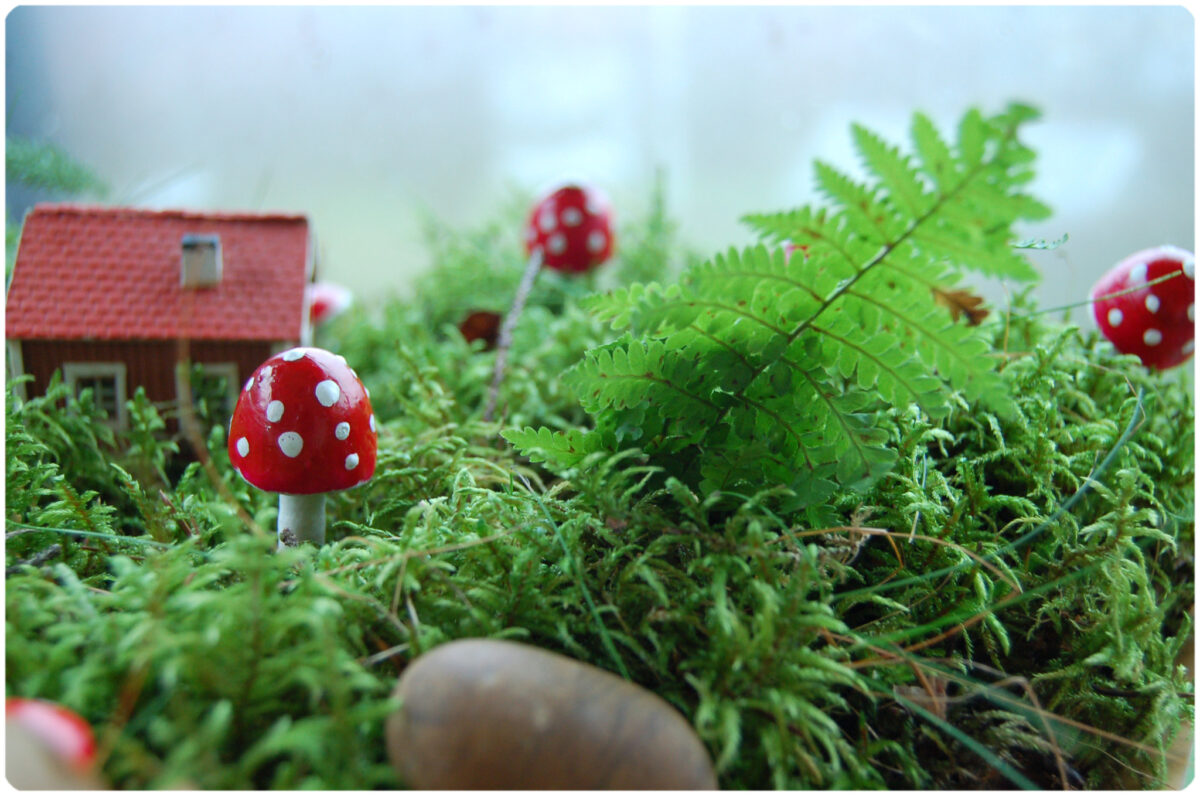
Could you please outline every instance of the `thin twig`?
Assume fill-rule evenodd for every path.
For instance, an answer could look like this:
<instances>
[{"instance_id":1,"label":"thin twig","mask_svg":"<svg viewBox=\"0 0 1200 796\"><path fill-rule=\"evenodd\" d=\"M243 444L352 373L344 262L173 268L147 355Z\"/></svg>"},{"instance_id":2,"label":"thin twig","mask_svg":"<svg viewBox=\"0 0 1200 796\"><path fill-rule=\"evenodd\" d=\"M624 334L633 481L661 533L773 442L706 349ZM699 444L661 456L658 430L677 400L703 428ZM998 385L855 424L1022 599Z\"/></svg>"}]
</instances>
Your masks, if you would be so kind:
<instances>
[{"instance_id":1,"label":"thin twig","mask_svg":"<svg viewBox=\"0 0 1200 796\"><path fill-rule=\"evenodd\" d=\"M387 660L406 651L410 648L410 644L406 642L382 651L359 659L358 663L366 668L370 668L377 664Z\"/></svg>"},{"instance_id":2,"label":"thin twig","mask_svg":"<svg viewBox=\"0 0 1200 796\"><path fill-rule=\"evenodd\" d=\"M512 307L506 316L498 336L493 377L483 418L484 422L490 422L495 412L500 387L504 377L508 351L512 344L513 332L518 321L542 263L542 251L539 246L532 254L517 290Z\"/></svg>"},{"instance_id":3,"label":"thin twig","mask_svg":"<svg viewBox=\"0 0 1200 796\"><path fill-rule=\"evenodd\" d=\"M1060 306L1037 310L1026 313L1021 317L1026 318L1068 310L1089 305L1143 290L1143 289L1185 275L1181 269L1122 290L1082 301Z\"/></svg>"},{"instance_id":4,"label":"thin twig","mask_svg":"<svg viewBox=\"0 0 1200 796\"><path fill-rule=\"evenodd\" d=\"M23 570L24 567L39 567L62 553L62 549L60 545L56 544L52 544L41 550L30 558L19 562L6 568L5 574L6 578Z\"/></svg>"}]
</instances>

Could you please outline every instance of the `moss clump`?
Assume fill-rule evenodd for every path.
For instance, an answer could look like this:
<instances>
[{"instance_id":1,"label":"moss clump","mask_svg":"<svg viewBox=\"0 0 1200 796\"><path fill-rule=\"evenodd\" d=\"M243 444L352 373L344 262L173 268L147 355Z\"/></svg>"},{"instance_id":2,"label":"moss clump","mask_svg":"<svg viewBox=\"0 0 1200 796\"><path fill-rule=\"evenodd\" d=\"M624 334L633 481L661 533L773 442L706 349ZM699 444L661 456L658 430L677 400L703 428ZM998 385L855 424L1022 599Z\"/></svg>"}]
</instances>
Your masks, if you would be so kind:
<instances>
[{"instance_id":1,"label":"moss clump","mask_svg":"<svg viewBox=\"0 0 1200 796\"><path fill-rule=\"evenodd\" d=\"M879 408L874 420L897 455L894 469L864 492L841 488L823 506L785 513L772 484L741 494L704 494L665 473L635 449L593 455L568 471L552 472L520 456L479 418L494 356L462 341L453 324L517 284L518 222L514 212L482 233L432 235L438 264L411 300L391 300L375 318L356 312L338 319L317 343L345 354L369 386L381 426L376 479L330 501L329 545L273 552L274 498L245 485L229 467L222 424L197 443L211 465L180 464L156 408L136 399L129 433L108 433L88 398L69 400L58 385L47 399L18 400L10 386L6 412L8 524L6 615L7 693L61 701L95 724L106 774L117 787L369 789L402 786L385 761L382 726L394 680L411 658L449 639L478 636L521 639L622 674L664 696L687 716L712 753L724 788L890 788L1162 786L1166 746L1190 708L1191 684L1173 662L1191 628L1194 493L1193 398L1184 379L1150 374L1087 333L1042 319L1025 297L984 322L1014 404L1002 417L959 396L937 421L909 407ZM579 284L541 279L517 334L502 398L505 427L580 428L589 419L556 377L607 337L602 324L579 308ZM623 231L623 250L607 280L670 278L667 263L684 261L660 204Z\"/></svg>"}]
</instances>

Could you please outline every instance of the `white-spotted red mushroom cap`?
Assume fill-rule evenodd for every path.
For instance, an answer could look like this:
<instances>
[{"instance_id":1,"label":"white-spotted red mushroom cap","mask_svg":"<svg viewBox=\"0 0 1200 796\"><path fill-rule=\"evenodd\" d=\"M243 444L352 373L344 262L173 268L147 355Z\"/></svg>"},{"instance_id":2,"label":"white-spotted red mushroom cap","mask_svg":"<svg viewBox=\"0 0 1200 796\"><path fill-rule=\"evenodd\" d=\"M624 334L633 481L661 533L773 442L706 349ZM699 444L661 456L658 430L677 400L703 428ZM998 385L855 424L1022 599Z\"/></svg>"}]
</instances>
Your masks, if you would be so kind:
<instances>
[{"instance_id":1,"label":"white-spotted red mushroom cap","mask_svg":"<svg viewBox=\"0 0 1200 796\"><path fill-rule=\"evenodd\" d=\"M569 184L555 190L536 203L528 219L526 227L526 250L531 256L535 250L541 250L543 264L551 269L577 273L585 272L601 264L612 255L614 243L611 206L607 197L601 190L592 186Z\"/></svg>"},{"instance_id":2,"label":"white-spotted red mushroom cap","mask_svg":"<svg viewBox=\"0 0 1200 796\"><path fill-rule=\"evenodd\" d=\"M1119 262L1096 283L1090 294L1093 316L1103 335L1122 353L1137 355L1147 367L1163 370L1183 363L1194 354L1195 257L1192 252L1173 246L1161 246L1137 252ZM1149 283L1172 274L1178 275L1157 284Z\"/></svg>"},{"instance_id":3,"label":"white-spotted red mushroom cap","mask_svg":"<svg viewBox=\"0 0 1200 796\"><path fill-rule=\"evenodd\" d=\"M377 442L375 420L366 389L343 358L321 348L297 347L280 353L263 362L242 388L231 421L228 448L232 464L249 483L265 491L296 495L316 494L353 487L370 480L375 470Z\"/></svg>"},{"instance_id":4,"label":"white-spotted red mushroom cap","mask_svg":"<svg viewBox=\"0 0 1200 796\"><path fill-rule=\"evenodd\" d=\"M58 758L72 767L85 768L94 762L96 747L93 731L87 721L66 707L44 700L9 696L6 700L6 719L18 722L53 751Z\"/></svg>"}]
</instances>

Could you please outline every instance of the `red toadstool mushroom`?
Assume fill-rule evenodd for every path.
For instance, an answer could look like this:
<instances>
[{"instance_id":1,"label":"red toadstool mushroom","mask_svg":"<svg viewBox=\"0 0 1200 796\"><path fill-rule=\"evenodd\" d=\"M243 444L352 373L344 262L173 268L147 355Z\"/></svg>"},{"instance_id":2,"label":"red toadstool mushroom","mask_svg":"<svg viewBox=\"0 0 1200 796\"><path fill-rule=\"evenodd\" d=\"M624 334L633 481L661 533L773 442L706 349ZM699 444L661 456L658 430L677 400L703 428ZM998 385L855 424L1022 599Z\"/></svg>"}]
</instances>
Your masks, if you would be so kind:
<instances>
[{"instance_id":1,"label":"red toadstool mushroom","mask_svg":"<svg viewBox=\"0 0 1200 796\"><path fill-rule=\"evenodd\" d=\"M1179 365L1191 357L1194 350L1195 257L1192 253L1175 246L1162 246L1136 252L1118 263L1097 282L1090 292L1093 316L1102 333L1122 354L1136 354L1147 367L1163 370Z\"/></svg>"},{"instance_id":2,"label":"red toadstool mushroom","mask_svg":"<svg viewBox=\"0 0 1200 796\"><path fill-rule=\"evenodd\" d=\"M613 249L612 215L610 203L604 193L595 187L569 184L550 192L535 205L528 219L526 230L526 250L531 257L537 252L541 251L542 263L549 268L565 272L580 273L588 271L604 262L611 256Z\"/></svg>"},{"instance_id":3,"label":"red toadstool mushroom","mask_svg":"<svg viewBox=\"0 0 1200 796\"><path fill-rule=\"evenodd\" d=\"M497 354L492 381L484 414L484 421L491 421L495 408L514 329L541 265L566 273L586 273L606 261L613 254L614 242L611 206L606 195L596 187L573 184L567 184L552 191L535 204L527 220L525 242L529 260L510 310L500 330L496 346Z\"/></svg>"},{"instance_id":4,"label":"red toadstool mushroom","mask_svg":"<svg viewBox=\"0 0 1200 796\"><path fill-rule=\"evenodd\" d=\"M323 545L325 535L324 494L360 485L371 478L375 470L377 442L375 420L366 389L343 358L319 348L298 346L267 359L247 381L239 397L231 420L228 448L232 464L247 482L266 491L280 493L278 522L279 546L291 546L307 541Z\"/></svg>"}]
</instances>

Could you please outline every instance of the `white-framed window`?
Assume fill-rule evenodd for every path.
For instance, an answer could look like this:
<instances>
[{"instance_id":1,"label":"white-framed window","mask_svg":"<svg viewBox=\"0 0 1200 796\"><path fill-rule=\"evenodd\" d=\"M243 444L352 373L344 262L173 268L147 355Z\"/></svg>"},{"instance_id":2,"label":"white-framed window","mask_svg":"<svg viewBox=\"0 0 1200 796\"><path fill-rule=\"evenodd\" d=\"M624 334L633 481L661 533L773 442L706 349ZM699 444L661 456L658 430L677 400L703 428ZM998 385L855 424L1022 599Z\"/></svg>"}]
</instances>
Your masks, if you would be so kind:
<instances>
[{"instance_id":1,"label":"white-framed window","mask_svg":"<svg viewBox=\"0 0 1200 796\"><path fill-rule=\"evenodd\" d=\"M192 368L187 374L191 389L191 399L194 407L203 401L207 413L212 417L227 417L231 415L237 399L239 387L237 363L231 362L220 362L218 363L178 363L176 369L176 394L181 406L184 393L184 367Z\"/></svg>"},{"instance_id":2,"label":"white-framed window","mask_svg":"<svg viewBox=\"0 0 1200 796\"><path fill-rule=\"evenodd\" d=\"M109 424L121 429L127 426L128 418L125 404L127 396L126 365L121 362L69 362L63 364L62 371L64 380L73 394L77 397L86 389L91 389L95 405L107 413Z\"/></svg>"}]
</instances>

